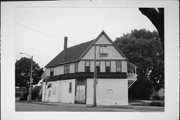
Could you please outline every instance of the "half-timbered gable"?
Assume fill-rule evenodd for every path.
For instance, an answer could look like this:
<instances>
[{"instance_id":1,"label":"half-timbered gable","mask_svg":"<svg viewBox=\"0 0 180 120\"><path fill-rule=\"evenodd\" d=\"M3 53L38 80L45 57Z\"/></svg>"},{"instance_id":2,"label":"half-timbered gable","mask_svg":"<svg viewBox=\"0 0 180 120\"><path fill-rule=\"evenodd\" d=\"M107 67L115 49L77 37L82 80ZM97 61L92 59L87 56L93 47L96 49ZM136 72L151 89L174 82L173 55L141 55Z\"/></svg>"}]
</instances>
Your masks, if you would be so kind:
<instances>
[{"instance_id":1,"label":"half-timbered gable","mask_svg":"<svg viewBox=\"0 0 180 120\"><path fill-rule=\"evenodd\" d=\"M95 69L96 67L97 87L97 105L128 105L128 88L130 85L129 80L129 76L131 76L131 85L136 78L134 70L135 66L131 63L128 62L125 56L104 31L102 31L97 37L96 39L79 44L71 47L67 47L67 37L65 37L64 46L64 50L60 53L46 65L45 75L46 77L43 84L43 94L42 101L60 102L71 103L76 103L93 104L93 86ZM132 70L128 70L128 66L131 66ZM128 71L133 71L133 74L129 74Z\"/></svg>"}]
</instances>

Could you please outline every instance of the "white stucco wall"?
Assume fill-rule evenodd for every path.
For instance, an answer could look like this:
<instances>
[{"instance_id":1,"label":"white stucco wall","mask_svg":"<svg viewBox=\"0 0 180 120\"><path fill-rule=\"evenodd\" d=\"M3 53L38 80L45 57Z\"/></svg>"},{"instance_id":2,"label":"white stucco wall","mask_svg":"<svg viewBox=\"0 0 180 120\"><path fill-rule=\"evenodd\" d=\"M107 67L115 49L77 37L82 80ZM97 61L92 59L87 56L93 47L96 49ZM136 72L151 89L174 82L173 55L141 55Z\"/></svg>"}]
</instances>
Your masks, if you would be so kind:
<instances>
[{"instance_id":1,"label":"white stucco wall","mask_svg":"<svg viewBox=\"0 0 180 120\"><path fill-rule=\"evenodd\" d=\"M107 39L103 34L95 44L113 44L108 40Z\"/></svg>"},{"instance_id":2,"label":"white stucco wall","mask_svg":"<svg viewBox=\"0 0 180 120\"><path fill-rule=\"evenodd\" d=\"M119 59L124 60L125 58L116 50L117 49L113 47L115 46L107 46L106 51L108 54L106 57L100 57L99 51L100 53L99 48L99 46L96 46L96 59ZM83 59L94 59L94 46L92 46L89 50L82 58Z\"/></svg>"},{"instance_id":3,"label":"white stucco wall","mask_svg":"<svg viewBox=\"0 0 180 120\"><path fill-rule=\"evenodd\" d=\"M58 102L58 91L59 93L58 88L58 81L52 81L54 82L48 82L46 86L46 84L44 81L43 86L43 94L42 92L43 95L42 101L43 99L43 101L54 102ZM49 88L48 89L48 85L51 83L53 85Z\"/></svg>"},{"instance_id":4,"label":"white stucco wall","mask_svg":"<svg viewBox=\"0 0 180 120\"><path fill-rule=\"evenodd\" d=\"M127 72L127 61L122 61L122 72Z\"/></svg>"},{"instance_id":5,"label":"white stucco wall","mask_svg":"<svg viewBox=\"0 0 180 120\"><path fill-rule=\"evenodd\" d=\"M70 103L74 103L75 95L75 79L70 79L72 80L61 80L52 82L48 82L46 86L46 91L45 88L45 81L43 84L43 90L42 97L42 101L53 102L57 102ZM72 91L73 92L69 93L69 85L70 81L72 84ZM47 88L48 84L52 83L50 84L52 84L51 88ZM51 92L50 95L49 97L49 92Z\"/></svg>"},{"instance_id":6,"label":"white stucco wall","mask_svg":"<svg viewBox=\"0 0 180 120\"><path fill-rule=\"evenodd\" d=\"M85 62L84 61L80 61L78 65L78 72L84 72L85 70Z\"/></svg>"},{"instance_id":7,"label":"white stucco wall","mask_svg":"<svg viewBox=\"0 0 180 120\"><path fill-rule=\"evenodd\" d=\"M97 90L97 105L128 105L128 86L127 79L98 79ZM93 79L88 79L87 82L87 104L93 104Z\"/></svg>"},{"instance_id":8,"label":"white stucco wall","mask_svg":"<svg viewBox=\"0 0 180 120\"><path fill-rule=\"evenodd\" d=\"M64 74L64 66L58 66L54 68L54 75L59 75Z\"/></svg>"},{"instance_id":9,"label":"white stucco wall","mask_svg":"<svg viewBox=\"0 0 180 120\"><path fill-rule=\"evenodd\" d=\"M100 72L105 72L105 61L101 61L100 64Z\"/></svg>"},{"instance_id":10,"label":"white stucco wall","mask_svg":"<svg viewBox=\"0 0 180 120\"><path fill-rule=\"evenodd\" d=\"M94 79L87 79L87 93L86 104L88 104L92 105L93 103L93 91L94 91L93 87Z\"/></svg>"},{"instance_id":11,"label":"white stucco wall","mask_svg":"<svg viewBox=\"0 0 180 120\"><path fill-rule=\"evenodd\" d=\"M116 72L116 61L111 61L111 72Z\"/></svg>"},{"instance_id":12,"label":"white stucco wall","mask_svg":"<svg viewBox=\"0 0 180 120\"><path fill-rule=\"evenodd\" d=\"M45 98L45 82L43 82L42 87L42 101L46 101Z\"/></svg>"},{"instance_id":13,"label":"white stucco wall","mask_svg":"<svg viewBox=\"0 0 180 120\"><path fill-rule=\"evenodd\" d=\"M62 65L54 67L54 75L59 75L64 74L64 65ZM71 63L70 66L70 73L74 73L75 71L75 63ZM46 76L50 76L50 68L46 68L45 72L46 70ZM84 70L82 68L81 66L81 70Z\"/></svg>"},{"instance_id":14,"label":"white stucco wall","mask_svg":"<svg viewBox=\"0 0 180 120\"><path fill-rule=\"evenodd\" d=\"M75 71L75 63L71 63L70 66L70 73L74 73Z\"/></svg>"},{"instance_id":15,"label":"white stucco wall","mask_svg":"<svg viewBox=\"0 0 180 120\"><path fill-rule=\"evenodd\" d=\"M50 68L46 68L45 71L45 76L50 76Z\"/></svg>"},{"instance_id":16,"label":"white stucco wall","mask_svg":"<svg viewBox=\"0 0 180 120\"><path fill-rule=\"evenodd\" d=\"M94 61L91 61L90 64L90 72L94 72Z\"/></svg>"},{"instance_id":17,"label":"white stucco wall","mask_svg":"<svg viewBox=\"0 0 180 120\"><path fill-rule=\"evenodd\" d=\"M61 89L61 102L68 103L74 103L75 97L75 79L70 79L72 80L64 80L60 82L62 82ZM72 84L72 93L69 93L69 85L70 81Z\"/></svg>"}]
</instances>

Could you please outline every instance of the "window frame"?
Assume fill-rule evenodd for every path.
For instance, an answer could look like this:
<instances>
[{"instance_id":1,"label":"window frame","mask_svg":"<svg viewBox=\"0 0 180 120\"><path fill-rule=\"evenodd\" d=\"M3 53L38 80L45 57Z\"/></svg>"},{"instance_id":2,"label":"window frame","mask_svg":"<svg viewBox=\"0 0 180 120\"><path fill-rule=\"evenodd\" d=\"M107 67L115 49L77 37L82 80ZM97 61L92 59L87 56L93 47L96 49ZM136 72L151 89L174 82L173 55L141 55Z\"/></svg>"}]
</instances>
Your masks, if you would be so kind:
<instances>
[{"instance_id":1,"label":"window frame","mask_svg":"<svg viewBox=\"0 0 180 120\"><path fill-rule=\"evenodd\" d=\"M78 72L78 62L76 62L75 65L75 72Z\"/></svg>"},{"instance_id":2,"label":"window frame","mask_svg":"<svg viewBox=\"0 0 180 120\"><path fill-rule=\"evenodd\" d=\"M96 61L96 70L97 73L101 72L100 68L100 61ZM99 64L97 65L98 62Z\"/></svg>"},{"instance_id":3,"label":"window frame","mask_svg":"<svg viewBox=\"0 0 180 120\"><path fill-rule=\"evenodd\" d=\"M70 64L66 64L65 66L64 64L64 74L69 74L70 72Z\"/></svg>"},{"instance_id":4,"label":"window frame","mask_svg":"<svg viewBox=\"0 0 180 120\"><path fill-rule=\"evenodd\" d=\"M106 51L107 47L106 45L101 45L103 46L99 46L99 53L102 54L107 54L107 49Z\"/></svg>"},{"instance_id":5,"label":"window frame","mask_svg":"<svg viewBox=\"0 0 180 120\"><path fill-rule=\"evenodd\" d=\"M106 61L105 62L105 72L109 72L108 73L111 72L111 61ZM109 66L106 64L109 62ZM109 71L108 70L109 67Z\"/></svg>"},{"instance_id":6,"label":"window frame","mask_svg":"<svg viewBox=\"0 0 180 120\"><path fill-rule=\"evenodd\" d=\"M122 71L122 61L117 61L116 62L116 72L123 72ZM118 66L118 62L120 63ZM119 67L119 71L118 70Z\"/></svg>"},{"instance_id":7,"label":"window frame","mask_svg":"<svg viewBox=\"0 0 180 120\"><path fill-rule=\"evenodd\" d=\"M69 82L69 93L72 93L72 82Z\"/></svg>"},{"instance_id":8,"label":"window frame","mask_svg":"<svg viewBox=\"0 0 180 120\"><path fill-rule=\"evenodd\" d=\"M85 61L85 72L90 72L90 68L91 64L90 66L90 61ZM87 63L89 63L88 67L87 65L86 62Z\"/></svg>"},{"instance_id":9,"label":"window frame","mask_svg":"<svg viewBox=\"0 0 180 120\"><path fill-rule=\"evenodd\" d=\"M54 68L50 68L50 76L53 76L54 74Z\"/></svg>"}]
</instances>

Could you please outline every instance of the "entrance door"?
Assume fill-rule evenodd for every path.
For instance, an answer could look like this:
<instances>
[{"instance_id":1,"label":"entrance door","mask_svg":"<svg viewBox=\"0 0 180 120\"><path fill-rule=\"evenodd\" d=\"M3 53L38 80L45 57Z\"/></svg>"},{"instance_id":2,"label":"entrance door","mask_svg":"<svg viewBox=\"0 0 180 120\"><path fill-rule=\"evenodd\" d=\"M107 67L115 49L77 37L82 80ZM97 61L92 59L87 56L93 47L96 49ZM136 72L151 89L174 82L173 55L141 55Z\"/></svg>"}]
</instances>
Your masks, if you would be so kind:
<instances>
[{"instance_id":1,"label":"entrance door","mask_svg":"<svg viewBox=\"0 0 180 120\"><path fill-rule=\"evenodd\" d=\"M76 103L80 103L85 104L86 102L86 80L76 80L77 84L76 85L76 94L75 101Z\"/></svg>"}]
</instances>

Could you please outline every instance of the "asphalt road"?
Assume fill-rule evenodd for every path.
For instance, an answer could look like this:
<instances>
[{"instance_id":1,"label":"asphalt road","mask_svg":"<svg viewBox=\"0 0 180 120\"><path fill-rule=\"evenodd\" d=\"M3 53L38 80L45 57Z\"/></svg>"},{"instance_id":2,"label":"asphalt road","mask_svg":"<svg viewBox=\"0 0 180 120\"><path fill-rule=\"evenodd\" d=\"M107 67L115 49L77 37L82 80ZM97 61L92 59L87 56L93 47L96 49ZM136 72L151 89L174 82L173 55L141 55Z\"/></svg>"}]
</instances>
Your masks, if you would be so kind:
<instances>
[{"instance_id":1,"label":"asphalt road","mask_svg":"<svg viewBox=\"0 0 180 120\"><path fill-rule=\"evenodd\" d=\"M28 111L65 111L63 112L69 111L86 112L90 111L105 112L137 112L163 112L164 110L164 108L163 107L141 106L134 106L126 107L122 106L116 107L111 107L103 106L93 107L81 104L75 104L57 103L32 103L20 102L16 102L16 108L15 106L16 111L21 111L19 112Z\"/></svg>"}]
</instances>

